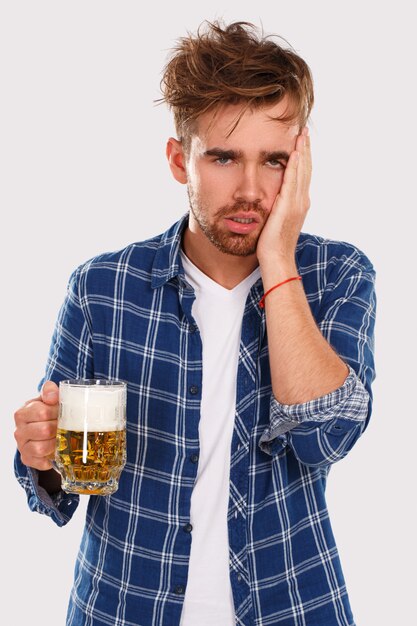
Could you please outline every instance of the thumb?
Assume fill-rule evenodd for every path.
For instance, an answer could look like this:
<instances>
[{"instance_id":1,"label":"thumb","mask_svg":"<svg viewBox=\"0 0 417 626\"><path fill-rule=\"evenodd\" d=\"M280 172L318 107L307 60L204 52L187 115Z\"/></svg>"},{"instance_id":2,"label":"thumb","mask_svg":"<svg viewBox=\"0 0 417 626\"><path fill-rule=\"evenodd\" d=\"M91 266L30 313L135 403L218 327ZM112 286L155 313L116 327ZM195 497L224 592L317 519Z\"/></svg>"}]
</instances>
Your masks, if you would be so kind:
<instances>
[{"instance_id":1,"label":"thumb","mask_svg":"<svg viewBox=\"0 0 417 626\"><path fill-rule=\"evenodd\" d=\"M59 389L57 385L52 381L46 381L43 385L41 391L41 401L49 405L53 405L58 403L59 399Z\"/></svg>"}]
</instances>

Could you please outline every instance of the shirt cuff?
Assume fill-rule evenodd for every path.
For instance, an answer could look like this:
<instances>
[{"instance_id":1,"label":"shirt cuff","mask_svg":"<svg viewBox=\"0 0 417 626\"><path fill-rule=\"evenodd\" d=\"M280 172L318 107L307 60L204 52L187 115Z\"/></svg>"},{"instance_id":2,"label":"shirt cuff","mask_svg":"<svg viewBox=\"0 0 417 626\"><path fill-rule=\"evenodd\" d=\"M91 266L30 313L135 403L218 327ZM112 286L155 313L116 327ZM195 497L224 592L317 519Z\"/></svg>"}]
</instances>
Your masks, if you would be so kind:
<instances>
[{"instance_id":1,"label":"shirt cuff","mask_svg":"<svg viewBox=\"0 0 417 626\"><path fill-rule=\"evenodd\" d=\"M64 526L71 518L79 504L79 496L76 494L69 494L61 490L53 494L49 494L43 487L39 485L39 474L38 470L23 465L21 461L19 452L17 451L15 461L15 471L18 481L26 492L28 504L30 510L49 516L58 526Z\"/></svg>"},{"instance_id":2,"label":"shirt cuff","mask_svg":"<svg viewBox=\"0 0 417 626\"><path fill-rule=\"evenodd\" d=\"M325 424L336 418L353 421L355 425L366 419L369 396L361 381L352 367L348 364L349 373L341 387L321 397L302 403L290 405L280 403L271 393L270 410L270 425L262 434L259 441L259 445L261 449L270 453L271 442L279 436L284 435L294 428L306 422L316 422L318 426ZM281 437L282 447L286 445L287 437ZM335 422L331 428L337 431L338 427ZM344 431L345 427L340 426L340 430Z\"/></svg>"}]
</instances>

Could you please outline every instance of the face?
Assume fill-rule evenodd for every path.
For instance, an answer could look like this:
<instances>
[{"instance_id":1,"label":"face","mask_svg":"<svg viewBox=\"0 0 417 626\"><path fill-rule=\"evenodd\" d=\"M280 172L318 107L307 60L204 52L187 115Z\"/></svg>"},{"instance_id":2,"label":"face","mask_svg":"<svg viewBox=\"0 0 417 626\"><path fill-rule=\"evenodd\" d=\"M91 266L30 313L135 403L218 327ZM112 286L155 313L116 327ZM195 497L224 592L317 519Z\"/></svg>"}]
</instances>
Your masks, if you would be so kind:
<instances>
[{"instance_id":1,"label":"face","mask_svg":"<svg viewBox=\"0 0 417 626\"><path fill-rule=\"evenodd\" d=\"M187 190L190 207L190 229L199 237L208 239L219 251L232 255L247 256L255 254L258 239L281 187L287 160L294 149L299 129L298 125L286 125L270 118L284 113L286 106L285 100L273 106L245 113L230 136L226 136L232 127L240 110L240 105L227 105L219 111L215 121L209 129L213 113L206 113L199 118L198 133L193 135L186 165L187 179Z\"/></svg>"}]
</instances>

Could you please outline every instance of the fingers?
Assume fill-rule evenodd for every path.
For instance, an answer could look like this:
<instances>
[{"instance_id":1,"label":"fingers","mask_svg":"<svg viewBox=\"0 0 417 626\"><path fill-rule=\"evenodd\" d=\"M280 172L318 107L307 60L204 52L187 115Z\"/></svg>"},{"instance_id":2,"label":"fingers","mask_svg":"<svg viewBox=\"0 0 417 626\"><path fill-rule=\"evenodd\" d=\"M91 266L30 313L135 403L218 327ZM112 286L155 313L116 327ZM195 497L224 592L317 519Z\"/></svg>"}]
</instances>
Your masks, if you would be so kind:
<instances>
[{"instance_id":1,"label":"fingers","mask_svg":"<svg viewBox=\"0 0 417 626\"><path fill-rule=\"evenodd\" d=\"M54 453L57 427L58 407L58 397L54 398L51 394L47 399L48 394L57 392L57 386L49 381L44 385L40 397L26 402L24 406L15 412L16 429L14 434L23 464L41 470L46 470L51 468L50 458L52 458Z\"/></svg>"},{"instance_id":2,"label":"fingers","mask_svg":"<svg viewBox=\"0 0 417 626\"><path fill-rule=\"evenodd\" d=\"M50 459L54 456L57 427L57 420L30 422L24 422L19 423L19 416L17 419L17 427L14 434L18 449L21 455L21 459L24 464L39 470L51 469L51 465Z\"/></svg>"},{"instance_id":3,"label":"fingers","mask_svg":"<svg viewBox=\"0 0 417 626\"><path fill-rule=\"evenodd\" d=\"M16 426L19 427L31 422L39 422L53 420L57 420L59 408L58 404L50 405L45 404L40 398L29 401L21 408L16 411L14 415Z\"/></svg>"},{"instance_id":4,"label":"fingers","mask_svg":"<svg viewBox=\"0 0 417 626\"><path fill-rule=\"evenodd\" d=\"M49 423L41 422L37 424L33 423L26 426L18 427L15 432L15 437L21 457L22 463L30 467L40 470L46 470L52 468L51 460L54 456L56 437L56 421Z\"/></svg>"},{"instance_id":5,"label":"fingers","mask_svg":"<svg viewBox=\"0 0 417 626\"><path fill-rule=\"evenodd\" d=\"M55 452L56 438L51 438L53 439L42 441L30 441L25 444L20 451L22 463L28 466L42 471L51 469L52 465L51 461L54 457Z\"/></svg>"},{"instance_id":6,"label":"fingers","mask_svg":"<svg viewBox=\"0 0 417 626\"><path fill-rule=\"evenodd\" d=\"M310 206L310 199L309 194L312 168L311 161L311 155L309 129L305 126L297 138L296 147L297 152L299 152L299 161L297 169L297 182L295 194L295 204L302 212L306 212Z\"/></svg>"},{"instance_id":7,"label":"fingers","mask_svg":"<svg viewBox=\"0 0 417 626\"><path fill-rule=\"evenodd\" d=\"M57 427L57 420L49 420L51 421L33 422L29 423L22 427L22 432L25 437L27 441L42 441L51 439L56 437Z\"/></svg>"},{"instance_id":8,"label":"fingers","mask_svg":"<svg viewBox=\"0 0 417 626\"><path fill-rule=\"evenodd\" d=\"M308 194L311 176L311 156L309 130L305 126L297 137L294 151L291 154L286 167L282 186L279 193L290 201L292 205L296 199L301 199L300 195Z\"/></svg>"},{"instance_id":9,"label":"fingers","mask_svg":"<svg viewBox=\"0 0 417 626\"><path fill-rule=\"evenodd\" d=\"M303 152L303 165L305 173L309 181L311 177L312 166L311 149L311 142L308 127L304 127L302 133L303 138L304 140L304 144L302 148Z\"/></svg>"},{"instance_id":10,"label":"fingers","mask_svg":"<svg viewBox=\"0 0 417 626\"><path fill-rule=\"evenodd\" d=\"M282 185L278 195L289 199L296 194L297 186L297 172L299 163L300 153L298 150L294 150L291 154L286 166ZM296 148L298 144L298 139L297 141Z\"/></svg>"}]
</instances>

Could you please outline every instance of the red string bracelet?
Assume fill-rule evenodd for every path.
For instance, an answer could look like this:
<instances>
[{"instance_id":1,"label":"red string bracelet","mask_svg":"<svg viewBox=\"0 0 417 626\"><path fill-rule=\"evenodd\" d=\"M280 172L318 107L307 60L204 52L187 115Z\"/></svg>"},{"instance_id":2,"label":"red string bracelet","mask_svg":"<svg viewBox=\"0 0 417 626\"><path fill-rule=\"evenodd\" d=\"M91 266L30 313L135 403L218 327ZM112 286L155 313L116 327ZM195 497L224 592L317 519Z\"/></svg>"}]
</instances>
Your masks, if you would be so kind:
<instances>
[{"instance_id":1,"label":"red string bracelet","mask_svg":"<svg viewBox=\"0 0 417 626\"><path fill-rule=\"evenodd\" d=\"M302 280L302 276L298 276L287 279L280 283L279 283L268 290L263 296L259 302L259 306L264 309L264 302L267 295L274 290L284 284L293 280Z\"/></svg>"}]
</instances>

